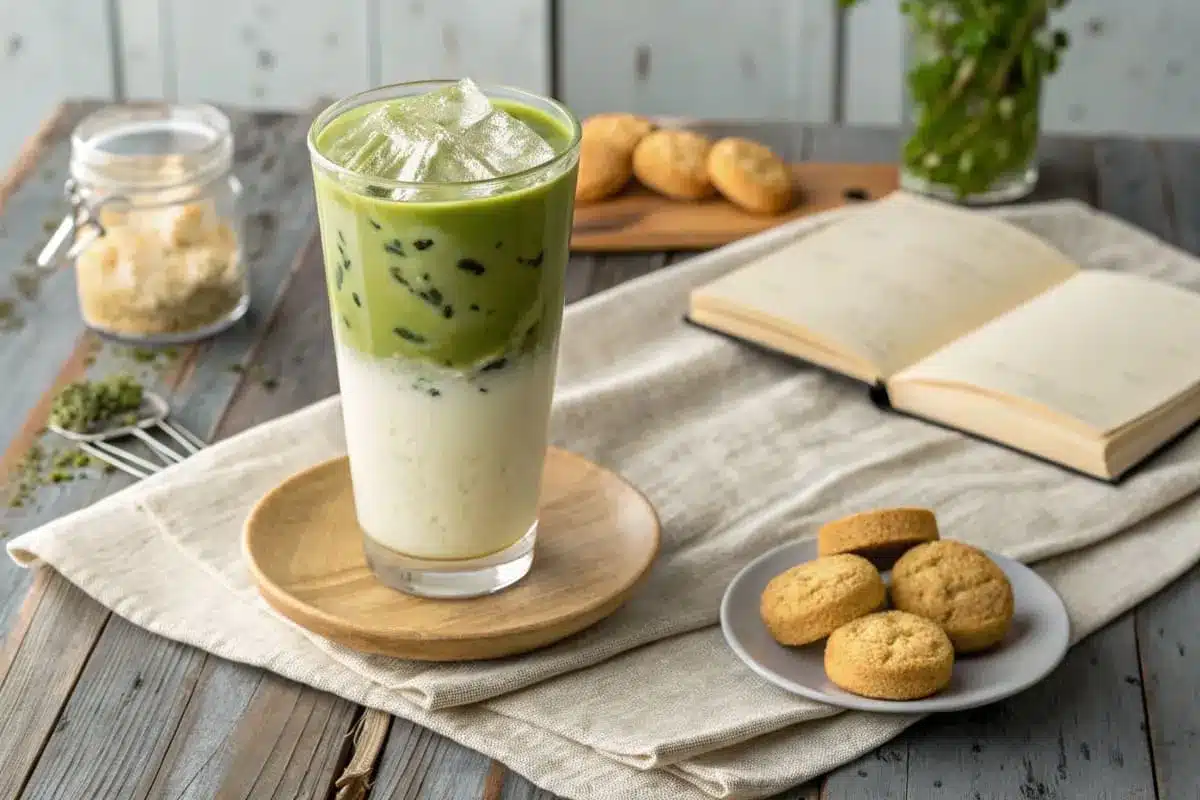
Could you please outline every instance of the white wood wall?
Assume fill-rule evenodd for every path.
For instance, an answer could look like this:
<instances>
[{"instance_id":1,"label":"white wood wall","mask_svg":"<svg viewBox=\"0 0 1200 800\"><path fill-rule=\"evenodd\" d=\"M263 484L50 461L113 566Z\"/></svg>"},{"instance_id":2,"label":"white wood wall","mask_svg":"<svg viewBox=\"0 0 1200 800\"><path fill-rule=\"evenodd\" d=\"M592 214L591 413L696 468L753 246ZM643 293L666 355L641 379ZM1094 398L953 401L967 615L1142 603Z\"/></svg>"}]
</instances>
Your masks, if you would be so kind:
<instances>
[{"instance_id":1,"label":"white wood wall","mask_svg":"<svg viewBox=\"0 0 1200 800\"><path fill-rule=\"evenodd\" d=\"M1056 19L1072 38L1058 74L1048 84L1043 127L1050 131L1089 134L1116 133L1200 137L1200 0L1071 0ZM893 125L900 121L903 72L903 21L897 0L863 0L846 14L844 54L844 118L847 123Z\"/></svg>"},{"instance_id":2,"label":"white wood wall","mask_svg":"<svg viewBox=\"0 0 1200 800\"><path fill-rule=\"evenodd\" d=\"M298 108L384 82L425 77L466 75L558 94L580 114L619 108L653 113L890 125L899 121L902 74L902 24L897 0L862 0L854 11L839 12L834 0L339 0L0 0L0 171L59 100L69 97L193 99L263 108ZM1047 90L1046 127L1053 131L1200 137L1200 0L1070 0L1061 18L1074 38L1063 68Z\"/></svg>"}]
</instances>

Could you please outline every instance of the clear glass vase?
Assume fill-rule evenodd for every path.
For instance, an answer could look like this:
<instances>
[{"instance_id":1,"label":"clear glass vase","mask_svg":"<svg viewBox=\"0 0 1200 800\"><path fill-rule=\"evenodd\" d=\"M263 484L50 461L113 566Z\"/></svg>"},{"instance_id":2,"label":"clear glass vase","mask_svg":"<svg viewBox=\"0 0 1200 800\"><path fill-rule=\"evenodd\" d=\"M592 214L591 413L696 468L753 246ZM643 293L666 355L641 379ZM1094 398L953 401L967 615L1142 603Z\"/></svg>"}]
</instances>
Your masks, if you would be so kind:
<instances>
[{"instance_id":1,"label":"clear glass vase","mask_svg":"<svg viewBox=\"0 0 1200 800\"><path fill-rule=\"evenodd\" d=\"M1059 52L1066 46L1065 34L1048 32L1045 0L1014 0L1002 5L953 0L911 0L903 5L907 20L906 61L900 184L903 188L961 204L988 204L1014 201L1032 193L1038 178L1037 155L1044 78L1057 69Z\"/></svg>"}]
</instances>

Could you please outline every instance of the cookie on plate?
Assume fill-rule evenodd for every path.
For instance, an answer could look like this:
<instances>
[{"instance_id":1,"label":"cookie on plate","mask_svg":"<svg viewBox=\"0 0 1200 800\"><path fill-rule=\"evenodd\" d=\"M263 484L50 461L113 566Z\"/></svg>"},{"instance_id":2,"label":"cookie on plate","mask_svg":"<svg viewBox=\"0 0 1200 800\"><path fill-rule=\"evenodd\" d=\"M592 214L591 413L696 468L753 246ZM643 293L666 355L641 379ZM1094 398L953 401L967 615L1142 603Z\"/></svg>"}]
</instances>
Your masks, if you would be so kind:
<instances>
[{"instance_id":1,"label":"cookie on plate","mask_svg":"<svg viewBox=\"0 0 1200 800\"><path fill-rule=\"evenodd\" d=\"M1009 629L1014 613L1013 589L1005 573L981 550L959 541L939 540L916 546L899 558L892 569L891 598L895 608L925 617L937 623L946 631L957 653L964 654L987 650L1002 641Z\"/></svg>"},{"instance_id":2,"label":"cookie on plate","mask_svg":"<svg viewBox=\"0 0 1200 800\"><path fill-rule=\"evenodd\" d=\"M951 680L954 662L954 650L948 637L940 626L928 619L902 611L890 610L867 615L851 621L832 632L825 645L824 665L827 678L843 690L865 697L888 700L915 700L933 695L945 688Z\"/></svg>"},{"instance_id":3,"label":"cookie on plate","mask_svg":"<svg viewBox=\"0 0 1200 800\"><path fill-rule=\"evenodd\" d=\"M613 112L594 115L585 119L582 125L582 140L599 140L631 154L638 143L655 129L655 125L645 117L623 112Z\"/></svg>"},{"instance_id":4,"label":"cookie on plate","mask_svg":"<svg viewBox=\"0 0 1200 800\"><path fill-rule=\"evenodd\" d=\"M865 557L880 569L888 569L905 551L918 544L939 539L939 530L934 512L924 508L885 508L860 512L824 524L818 531L818 554L825 555L850 552Z\"/></svg>"},{"instance_id":5,"label":"cookie on plate","mask_svg":"<svg viewBox=\"0 0 1200 800\"><path fill-rule=\"evenodd\" d=\"M772 637L781 644L789 646L805 645L820 640L844 623L881 608L886 601L886 590L879 572L866 559L850 554L843 554L809 561L787 570L771 579L761 597L760 614Z\"/></svg>"},{"instance_id":6,"label":"cookie on plate","mask_svg":"<svg viewBox=\"0 0 1200 800\"><path fill-rule=\"evenodd\" d=\"M576 202L581 205L595 202L611 196L621 190L628 182L632 175L632 161L630 152L614 146L601 139L585 139L580 142L579 164L575 194Z\"/></svg>"},{"instance_id":7,"label":"cookie on plate","mask_svg":"<svg viewBox=\"0 0 1200 800\"><path fill-rule=\"evenodd\" d=\"M651 133L640 141L633 152L633 171L638 180L649 188L673 199L682 200L698 200L710 196L714 190L708 176L706 160L711 143L707 137L694 132L682 130L659 130Z\"/></svg>"},{"instance_id":8,"label":"cookie on plate","mask_svg":"<svg viewBox=\"0 0 1200 800\"><path fill-rule=\"evenodd\" d=\"M707 155L707 167L709 178L718 191L733 203L749 211L762 214L775 214L786 210L792 200L792 178L787 166L774 152L760 143L740 137L728 137L717 141Z\"/></svg>"}]
</instances>

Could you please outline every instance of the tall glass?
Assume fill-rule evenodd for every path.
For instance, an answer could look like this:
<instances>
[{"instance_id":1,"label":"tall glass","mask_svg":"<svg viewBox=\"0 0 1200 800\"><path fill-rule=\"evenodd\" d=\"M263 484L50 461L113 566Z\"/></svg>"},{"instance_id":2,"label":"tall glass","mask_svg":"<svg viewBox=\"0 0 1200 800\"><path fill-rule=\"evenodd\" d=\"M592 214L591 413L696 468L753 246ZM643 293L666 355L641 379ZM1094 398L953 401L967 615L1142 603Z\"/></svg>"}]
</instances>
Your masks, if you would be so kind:
<instances>
[{"instance_id":1,"label":"tall glass","mask_svg":"<svg viewBox=\"0 0 1200 800\"><path fill-rule=\"evenodd\" d=\"M564 300L563 285L571 228L581 126L572 113L556 101L512 88L482 86L491 103L528 124L554 148L554 159L533 168L495 179L456 183L417 183L379 179L341 167L324 154L342 126L362 116L365 107L446 87L446 80L384 86L339 101L317 116L309 136L354 502L368 562L380 581L404 592L429 597L471 597L495 592L521 579L531 568L537 531L538 505Z\"/></svg>"}]
</instances>

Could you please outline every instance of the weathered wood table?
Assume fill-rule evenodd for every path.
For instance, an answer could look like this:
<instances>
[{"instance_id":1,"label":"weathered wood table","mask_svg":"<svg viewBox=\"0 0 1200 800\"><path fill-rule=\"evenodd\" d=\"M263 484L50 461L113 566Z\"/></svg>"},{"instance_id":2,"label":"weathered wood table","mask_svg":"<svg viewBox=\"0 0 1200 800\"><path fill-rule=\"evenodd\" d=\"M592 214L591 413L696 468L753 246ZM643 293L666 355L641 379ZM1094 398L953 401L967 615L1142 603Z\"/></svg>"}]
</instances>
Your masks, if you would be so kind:
<instances>
[{"instance_id":1,"label":"weathered wood table","mask_svg":"<svg viewBox=\"0 0 1200 800\"><path fill-rule=\"evenodd\" d=\"M394 720L380 748L350 736L365 711L349 702L154 636L109 613L53 572L30 574L0 559L0 798L325 798L353 756L372 782L371 798L550 798L498 764L403 720ZM81 376L131 368L163 389L185 426L215 440L332 394L336 383L305 139L309 116L235 112L237 165L249 196L248 254L253 273L253 308L247 322L207 344L157 356L97 341L81 327L70 270L39 278L32 261L63 210L60 200L71 128L88 106L66 104L34 137L0 186L0 440L6 469L18 464L39 438L55 388ZM932 717L876 752L784 797L837 799L1200 798L1200 628L1200 569L1196 571L1079 645L1049 679L1006 702L969 713ZM1080 197L1195 252L1200 252L1200 143L1049 139L1037 198ZM746 130L793 159L890 161L897 149L895 131L813 128L773 123L712 126L714 130ZM9 537L79 508L125 485L128 478L92 471L84 478L43 488L23 508L4 511L3 527ZM570 302L667 265L683 255L659 254L572 257L567 281Z\"/></svg>"}]
</instances>

